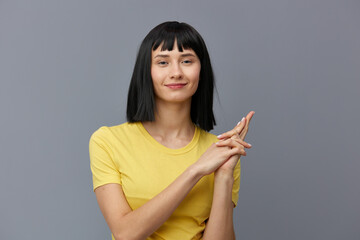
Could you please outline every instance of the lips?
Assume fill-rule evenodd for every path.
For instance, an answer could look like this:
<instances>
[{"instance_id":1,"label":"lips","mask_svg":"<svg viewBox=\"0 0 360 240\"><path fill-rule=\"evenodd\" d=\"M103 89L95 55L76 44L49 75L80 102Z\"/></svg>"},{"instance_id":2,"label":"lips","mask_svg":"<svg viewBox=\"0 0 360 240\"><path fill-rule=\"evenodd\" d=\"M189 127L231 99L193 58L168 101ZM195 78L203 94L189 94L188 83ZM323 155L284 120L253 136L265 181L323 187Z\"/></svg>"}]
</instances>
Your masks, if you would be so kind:
<instances>
[{"instance_id":1,"label":"lips","mask_svg":"<svg viewBox=\"0 0 360 240\"><path fill-rule=\"evenodd\" d=\"M165 84L166 87L173 89L178 89L182 88L186 85L188 84L186 83L173 83L171 84Z\"/></svg>"}]
</instances>

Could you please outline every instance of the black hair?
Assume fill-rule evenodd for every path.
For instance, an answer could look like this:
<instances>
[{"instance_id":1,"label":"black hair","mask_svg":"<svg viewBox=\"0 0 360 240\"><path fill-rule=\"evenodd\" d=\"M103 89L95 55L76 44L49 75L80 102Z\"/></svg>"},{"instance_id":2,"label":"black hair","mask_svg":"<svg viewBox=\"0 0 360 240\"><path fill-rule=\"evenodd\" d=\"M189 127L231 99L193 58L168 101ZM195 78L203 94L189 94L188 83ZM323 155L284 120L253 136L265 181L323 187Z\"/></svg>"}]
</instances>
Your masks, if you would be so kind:
<instances>
[{"instance_id":1,"label":"black hair","mask_svg":"<svg viewBox=\"0 0 360 240\"><path fill-rule=\"evenodd\" d=\"M136 60L128 92L127 109L127 118L128 122L149 121L154 121L155 99L151 73L151 58L152 50L156 50L162 43L162 50L172 51L176 39L178 49L181 53L185 49L192 49L196 54L200 60L201 66L199 82L197 90L192 97L191 106L191 118L192 122L201 128L206 131L211 131L216 123L213 111L213 95L215 84L214 76L208 52L204 41L200 35L193 27L188 24L173 21L161 23L151 30L141 43Z\"/></svg>"}]
</instances>

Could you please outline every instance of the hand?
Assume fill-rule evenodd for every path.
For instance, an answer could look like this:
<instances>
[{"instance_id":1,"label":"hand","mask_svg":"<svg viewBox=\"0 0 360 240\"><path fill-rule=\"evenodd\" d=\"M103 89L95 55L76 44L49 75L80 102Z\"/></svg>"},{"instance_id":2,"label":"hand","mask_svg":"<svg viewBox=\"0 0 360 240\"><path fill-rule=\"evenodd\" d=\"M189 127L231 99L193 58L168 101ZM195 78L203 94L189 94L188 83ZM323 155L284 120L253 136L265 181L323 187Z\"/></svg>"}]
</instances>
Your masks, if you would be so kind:
<instances>
[{"instance_id":1,"label":"hand","mask_svg":"<svg viewBox=\"0 0 360 240\"><path fill-rule=\"evenodd\" d=\"M217 144L218 147L222 147L222 146L227 144L228 141L235 141L239 143L240 144L239 148L241 149L241 154L240 154L233 155L220 166L215 172L215 174L217 174L221 172L224 173L232 175L235 167L240 158L241 155L246 157L246 153L245 148L251 148L251 145L243 141L239 138L238 137L235 139L230 138L226 140L220 140Z\"/></svg>"},{"instance_id":2,"label":"hand","mask_svg":"<svg viewBox=\"0 0 360 240\"><path fill-rule=\"evenodd\" d=\"M247 134L250 122L255 112L254 111L250 111L245 118L244 118L231 130L218 136L218 139L221 140L233 137L234 136L238 135L241 140L244 140Z\"/></svg>"},{"instance_id":3,"label":"hand","mask_svg":"<svg viewBox=\"0 0 360 240\"><path fill-rule=\"evenodd\" d=\"M218 146L221 146L221 143L225 141L225 139L231 138L232 139L240 143L243 147L243 149L246 148L251 148L251 144L245 142L244 140L249 128L249 123L253 116L255 112L252 111L244 118L231 130L219 136L219 139L223 139L218 142ZM220 172L232 173L240 157L240 155L234 155L231 157L223 164L216 170L216 173ZM244 150L244 154L241 155L246 156L246 154L245 150Z\"/></svg>"},{"instance_id":4,"label":"hand","mask_svg":"<svg viewBox=\"0 0 360 240\"><path fill-rule=\"evenodd\" d=\"M232 174L235 167L240 158L241 155L246 156L247 154L245 150L245 148L252 148L251 144L248 143L244 141L240 138L239 134L235 133L232 137L225 140L221 140L217 142L217 146L221 146L226 145L226 142L230 140L230 139L237 142L242 145L239 147L243 150L242 154L238 155L233 155L216 170L215 174L222 172L230 174ZM236 130L240 132L244 132L243 129L246 125L246 120L245 118L237 125Z\"/></svg>"},{"instance_id":5,"label":"hand","mask_svg":"<svg viewBox=\"0 0 360 240\"><path fill-rule=\"evenodd\" d=\"M244 150L244 147L241 143L242 140L234 139L229 138L229 139L222 141L217 142L216 144L212 144L198 160L191 166L202 176L210 174L216 170L222 165L230 158L235 155L237 156L246 154Z\"/></svg>"}]
</instances>

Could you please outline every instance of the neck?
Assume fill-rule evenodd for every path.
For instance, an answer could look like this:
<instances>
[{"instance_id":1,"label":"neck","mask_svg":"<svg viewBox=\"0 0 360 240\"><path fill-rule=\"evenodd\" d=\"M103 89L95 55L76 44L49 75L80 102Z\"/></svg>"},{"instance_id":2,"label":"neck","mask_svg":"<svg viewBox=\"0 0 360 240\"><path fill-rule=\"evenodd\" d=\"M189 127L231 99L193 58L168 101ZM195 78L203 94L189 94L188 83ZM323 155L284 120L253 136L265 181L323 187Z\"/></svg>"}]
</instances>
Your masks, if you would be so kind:
<instances>
[{"instance_id":1,"label":"neck","mask_svg":"<svg viewBox=\"0 0 360 240\"><path fill-rule=\"evenodd\" d=\"M170 140L175 138L179 139L192 139L195 129L194 125L191 120L190 112L191 106L191 98L189 101L180 103L171 103L162 101L157 98L156 103L155 121L151 122L144 122L143 124L146 129L152 136Z\"/></svg>"}]
</instances>

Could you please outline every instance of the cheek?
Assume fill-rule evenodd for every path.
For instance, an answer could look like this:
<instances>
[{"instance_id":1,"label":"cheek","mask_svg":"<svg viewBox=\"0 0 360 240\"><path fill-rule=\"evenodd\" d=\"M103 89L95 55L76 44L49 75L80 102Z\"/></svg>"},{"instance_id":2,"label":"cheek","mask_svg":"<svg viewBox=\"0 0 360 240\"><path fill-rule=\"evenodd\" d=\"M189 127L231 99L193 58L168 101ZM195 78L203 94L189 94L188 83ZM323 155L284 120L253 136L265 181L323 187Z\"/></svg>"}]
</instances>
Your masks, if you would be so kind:
<instances>
[{"instance_id":1,"label":"cheek","mask_svg":"<svg viewBox=\"0 0 360 240\"><path fill-rule=\"evenodd\" d=\"M152 68L151 71L151 75L153 86L154 94L155 96L159 96L160 93L161 95L161 91L160 89L162 82L161 72L160 72L157 70Z\"/></svg>"},{"instance_id":2,"label":"cheek","mask_svg":"<svg viewBox=\"0 0 360 240\"><path fill-rule=\"evenodd\" d=\"M158 78L157 75L156 69L155 71L152 67L151 70L151 76L154 83L154 79L155 80Z\"/></svg>"},{"instance_id":3,"label":"cheek","mask_svg":"<svg viewBox=\"0 0 360 240\"><path fill-rule=\"evenodd\" d=\"M196 70L191 73L191 79L194 85L196 85L196 87L197 87L200 77L200 68L199 66Z\"/></svg>"},{"instance_id":4,"label":"cheek","mask_svg":"<svg viewBox=\"0 0 360 240\"><path fill-rule=\"evenodd\" d=\"M201 67L199 64L197 72L194 76L195 81L194 82L194 86L195 90L194 93L196 92L199 84L200 79L200 75Z\"/></svg>"},{"instance_id":5,"label":"cheek","mask_svg":"<svg viewBox=\"0 0 360 240\"><path fill-rule=\"evenodd\" d=\"M198 88L199 80L195 82L194 81L193 88L193 94L195 94L195 92L196 92Z\"/></svg>"},{"instance_id":6,"label":"cheek","mask_svg":"<svg viewBox=\"0 0 360 240\"><path fill-rule=\"evenodd\" d=\"M152 80L154 84L161 84L163 82L166 75L166 72L162 71L164 70L155 69L157 68L152 68L151 70L151 74Z\"/></svg>"},{"instance_id":7,"label":"cheek","mask_svg":"<svg viewBox=\"0 0 360 240\"><path fill-rule=\"evenodd\" d=\"M199 83L200 75L201 74L194 74L191 79L191 93L192 95L195 94L196 90L197 91Z\"/></svg>"}]
</instances>

